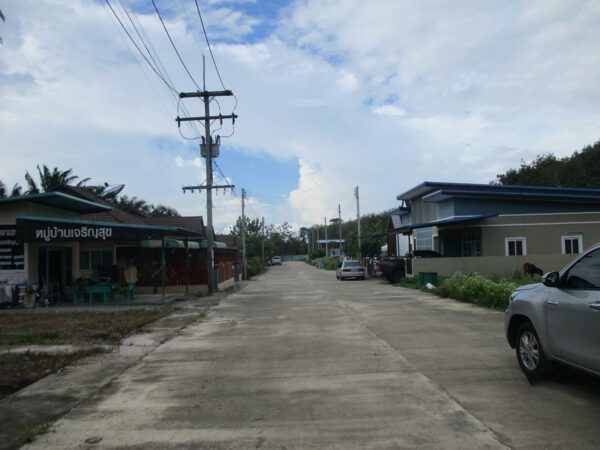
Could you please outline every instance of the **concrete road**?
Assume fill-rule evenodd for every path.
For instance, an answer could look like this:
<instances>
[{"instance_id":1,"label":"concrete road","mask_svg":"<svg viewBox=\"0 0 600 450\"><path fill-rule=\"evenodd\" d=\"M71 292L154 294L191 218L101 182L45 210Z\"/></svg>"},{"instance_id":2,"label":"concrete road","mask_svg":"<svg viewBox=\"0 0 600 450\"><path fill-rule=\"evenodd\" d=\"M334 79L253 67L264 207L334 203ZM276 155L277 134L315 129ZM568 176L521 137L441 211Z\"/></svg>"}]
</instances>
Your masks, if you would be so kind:
<instances>
[{"instance_id":1,"label":"concrete road","mask_svg":"<svg viewBox=\"0 0 600 450\"><path fill-rule=\"evenodd\" d=\"M560 381L555 377L531 387L521 374L503 336L503 314L395 287L376 280L339 282L332 272L319 271L303 263L284 263L216 306L205 321L193 324L162 345L96 395L73 409L28 448L275 448L445 448L598 448L600 443L595 424L600 423L600 383L596 379L575 373Z\"/></svg>"}]
</instances>

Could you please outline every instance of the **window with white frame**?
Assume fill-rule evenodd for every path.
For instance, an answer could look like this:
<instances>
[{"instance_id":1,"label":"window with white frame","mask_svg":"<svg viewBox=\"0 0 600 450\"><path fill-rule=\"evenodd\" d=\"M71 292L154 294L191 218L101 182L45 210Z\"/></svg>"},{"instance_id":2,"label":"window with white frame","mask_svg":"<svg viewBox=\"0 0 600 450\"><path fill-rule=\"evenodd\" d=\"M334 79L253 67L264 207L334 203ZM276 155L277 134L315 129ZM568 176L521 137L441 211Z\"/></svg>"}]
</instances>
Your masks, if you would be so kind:
<instances>
[{"instance_id":1,"label":"window with white frame","mask_svg":"<svg viewBox=\"0 0 600 450\"><path fill-rule=\"evenodd\" d=\"M562 254L578 254L582 252L583 248L582 235L568 235L561 237L561 244Z\"/></svg>"},{"instance_id":2,"label":"window with white frame","mask_svg":"<svg viewBox=\"0 0 600 450\"><path fill-rule=\"evenodd\" d=\"M506 256L516 256L527 255L526 241L526 237L509 237L505 239L505 252Z\"/></svg>"}]
</instances>

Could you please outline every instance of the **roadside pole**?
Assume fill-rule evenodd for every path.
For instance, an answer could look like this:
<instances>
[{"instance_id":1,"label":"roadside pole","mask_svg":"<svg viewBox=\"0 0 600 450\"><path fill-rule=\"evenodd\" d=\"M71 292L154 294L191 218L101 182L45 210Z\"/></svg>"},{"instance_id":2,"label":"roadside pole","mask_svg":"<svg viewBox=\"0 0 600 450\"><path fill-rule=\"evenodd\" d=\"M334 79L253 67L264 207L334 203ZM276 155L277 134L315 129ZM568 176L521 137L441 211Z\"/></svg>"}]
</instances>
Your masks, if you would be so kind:
<instances>
[{"instance_id":1,"label":"roadside pole","mask_svg":"<svg viewBox=\"0 0 600 450\"><path fill-rule=\"evenodd\" d=\"M324 219L325 225L325 247L326 257L328 257L328 237L327 222L326 215Z\"/></svg>"}]
</instances>

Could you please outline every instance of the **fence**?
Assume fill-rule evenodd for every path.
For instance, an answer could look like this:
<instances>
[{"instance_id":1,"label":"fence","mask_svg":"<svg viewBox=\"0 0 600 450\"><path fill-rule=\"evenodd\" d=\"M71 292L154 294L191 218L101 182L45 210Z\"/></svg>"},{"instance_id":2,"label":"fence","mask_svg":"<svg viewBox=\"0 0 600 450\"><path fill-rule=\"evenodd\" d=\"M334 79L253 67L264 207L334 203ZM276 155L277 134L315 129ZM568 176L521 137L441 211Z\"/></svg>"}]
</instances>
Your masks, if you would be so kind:
<instances>
[{"instance_id":1,"label":"fence","mask_svg":"<svg viewBox=\"0 0 600 450\"><path fill-rule=\"evenodd\" d=\"M280 258L282 258L282 261L304 261L308 259L308 255L284 255Z\"/></svg>"}]
</instances>

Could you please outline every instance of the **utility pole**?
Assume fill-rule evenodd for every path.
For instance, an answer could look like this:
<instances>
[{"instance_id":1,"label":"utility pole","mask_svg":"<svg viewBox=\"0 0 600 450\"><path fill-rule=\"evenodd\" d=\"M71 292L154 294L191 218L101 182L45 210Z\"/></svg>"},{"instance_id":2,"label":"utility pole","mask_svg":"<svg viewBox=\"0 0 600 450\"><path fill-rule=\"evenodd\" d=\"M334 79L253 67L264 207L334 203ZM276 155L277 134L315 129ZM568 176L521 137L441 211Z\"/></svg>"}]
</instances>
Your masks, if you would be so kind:
<instances>
[{"instance_id":1,"label":"utility pole","mask_svg":"<svg viewBox=\"0 0 600 450\"><path fill-rule=\"evenodd\" d=\"M325 225L325 243L326 257L328 257L328 237L327 222L326 215L324 219Z\"/></svg>"},{"instance_id":2,"label":"utility pole","mask_svg":"<svg viewBox=\"0 0 600 450\"><path fill-rule=\"evenodd\" d=\"M316 245L317 243L316 247L317 253L318 253L320 249L319 242L320 238L319 237L319 225L317 225L316 228L316 234L317 238Z\"/></svg>"},{"instance_id":3,"label":"utility pole","mask_svg":"<svg viewBox=\"0 0 600 450\"><path fill-rule=\"evenodd\" d=\"M360 261L362 256L361 245L361 227L360 216L359 195L359 188L357 185L354 190L354 194L356 199L357 213L358 238L358 258Z\"/></svg>"},{"instance_id":4,"label":"utility pole","mask_svg":"<svg viewBox=\"0 0 600 450\"><path fill-rule=\"evenodd\" d=\"M265 260L265 232L264 215L262 218L262 223L261 227L262 233L262 246L261 244L262 252L262 263L264 266Z\"/></svg>"},{"instance_id":5,"label":"utility pole","mask_svg":"<svg viewBox=\"0 0 600 450\"><path fill-rule=\"evenodd\" d=\"M211 121L218 120L222 123L223 119L231 119L234 125L237 114L224 115L220 114L215 116L210 116L210 103L212 98L222 96L234 96L231 90L218 91L206 91L205 76L203 91L189 92L187 93L183 92L179 94L179 99L192 98L201 98L204 103L204 116L200 117L177 117L176 120L179 128L182 122L199 121L204 123L205 133L201 147L201 156L205 157L206 161L206 185L202 186L191 186L183 187L184 194L188 189L192 192L206 190L207 196L206 206L207 210L207 259L208 281L208 294L211 295L216 289L217 285L214 270L214 249L212 192L213 189L225 189L229 188L233 189L234 185L227 185L217 186L213 185L213 169L212 158L219 156L220 138L218 135L216 140L212 139L210 128Z\"/></svg>"},{"instance_id":6,"label":"utility pole","mask_svg":"<svg viewBox=\"0 0 600 450\"><path fill-rule=\"evenodd\" d=\"M339 241L340 259L343 255L342 248L342 229L341 210L341 206L342 205L338 204L338 215L339 235Z\"/></svg>"},{"instance_id":7,"label":"utility pole","mask_svg":"<svg viewBox=\"0 0 600 450\"><path fill-rule=\"evenodd\" d=\"M246 251L246 224L245 209L246 189L242 188L242 245L242 263L243 279L247 281L247 272Z\"/></svg>"}]
</instances>

